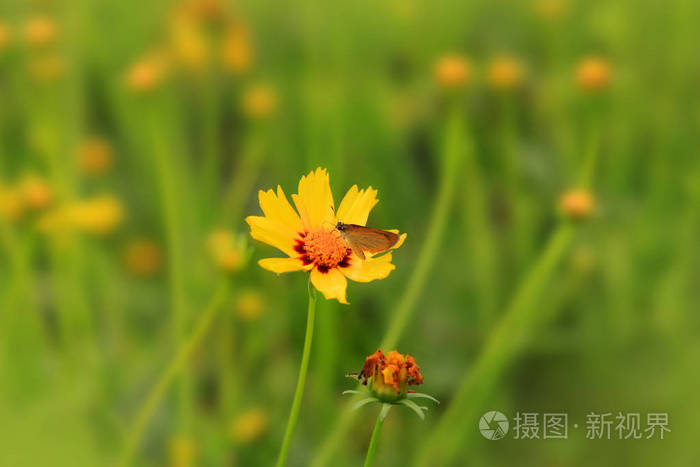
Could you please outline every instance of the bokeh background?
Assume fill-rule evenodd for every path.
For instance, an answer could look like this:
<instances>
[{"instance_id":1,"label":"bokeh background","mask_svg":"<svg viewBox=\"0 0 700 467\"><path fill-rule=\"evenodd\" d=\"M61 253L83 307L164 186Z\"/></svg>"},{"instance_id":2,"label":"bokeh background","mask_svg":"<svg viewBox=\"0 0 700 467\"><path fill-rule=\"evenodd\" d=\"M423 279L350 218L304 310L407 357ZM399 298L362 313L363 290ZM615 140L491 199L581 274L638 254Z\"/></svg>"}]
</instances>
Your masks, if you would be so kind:
<instances>
[{"instance_id":1,"label":"bokeh background","mask_svg":"<svg viewBox=\"0 0 700 467\"><path fill-rule=\"evenodd\" d=\"M387 279L368 284L349 283L349 307L320 299L310 371L289 466L360 465L378 409L373 405L351 414L342 390L354 387L344 374L358 369L383 340L416 357L426 380L420 389L442 400L422 422L404 408L391 410L377 449L377 466L494 465L698 465L700 293L700 60L696 51L700 4L692 0L383 1L69 0L3 0L0 11L0 466L253 466L274 464L292 399L304 336L307 276L299 272L278 277L258 267L255 261L277 253L249 238L244 216L260 214L256 191L280 186L293 194L300 176L319 166L329 168L336 204L351 185L378 187L380 200L370 217L370 225L409 233L405 245L393 255L397 268ZM486 440L478 433L478 417L492 408L513 417L518 412L568 412L569 440ZM668 412L670 433L662 440L587 440L584 419L589 412Z\"/></svg>"}]
</instances>

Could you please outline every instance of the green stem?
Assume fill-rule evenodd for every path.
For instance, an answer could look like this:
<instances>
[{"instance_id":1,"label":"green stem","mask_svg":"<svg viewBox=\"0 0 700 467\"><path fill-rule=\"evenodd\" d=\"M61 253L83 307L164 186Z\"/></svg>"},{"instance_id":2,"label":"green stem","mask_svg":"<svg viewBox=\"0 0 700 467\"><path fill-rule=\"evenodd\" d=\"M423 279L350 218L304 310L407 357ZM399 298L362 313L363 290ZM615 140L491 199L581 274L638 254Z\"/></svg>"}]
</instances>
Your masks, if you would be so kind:
<instances>
[{"instance_id":1,"label":"green stem","mask_svg":"<svg viewBox=\"0 0 700 467\"><path fill-rule=\"evenodd\" d=\"M183 253L182 228L180 216L181 200L178 189L178 183L172 153L162 135L167 134L161 126L159 113L154 113L156 109L150 109L151 131L153 138L152 143L157 172L160 178L161 201L164 214L164 222L166 241L168 253L168 276L172 313L172 323L173 339L175 343L179 342L184 336L187 313L185 291L185 269ZM190 383L186 372L179 381L178 402L179 429L186 429L189 419Z\"/></svg>"},{"instance_id":2,"label":"green stem","mask_svg":"<svg viewBox=\"0 0 700 467\"><path fill-rule=\"evenodd\" d=\"M396 308L390 322L389 328L381 342L380 348L392 348L396 346L412 315L415 305L423 290L429 273L437 257L454 195L457 179L465 152L466 146L462 114L455 108L448 119L445 137L442 178L432 217L428 223L429 229L427 233L413 273L409 280L403 296Z\"/></svg>"},{"instance_id":3,"label":"green stem","mask_svg":"<svg viewBox=\"0 0 700 467\"><path fill-rule=\"evenodd\" d=\"M449 465L458 448L463 447L460 442L472 425L462 421L472 420L492 391L501 374L525 343L542 319L537 303L556 268L571 243L575 229L572 224L563 223L555 231L537 262L516 292L506 312L490 334L482 351L474 364L465 374L458 388L455 398L431 435L425 442L419 452L415 466Z\"/></svg>"},{"instance_id":4,"label":"green stem","mask_svg":"<svg viewBox=\"0 0 700 467\"><path fill-rule=\"evenodd\" d=\"M219 194L219 181L217 177L219 173L221 160L221 150L219 142L220 137L218 123L219 112L218 103L219 98L216 77L212 75L211 70L200 84L200 96L202 100L203 129L202 134L202 149L204 157L203 168L203 186L206 187L206 201L208 202Z\"/></svg>"},{"instance_id":5,"label":"green stem","mask_svg":"<svg viewBox=\"0 0 700 467\"><path fill-rule=\"evenodd\" d=\"M252 190L266 152L266 145L265 134L261 128L254 128L246 137L242 151L241 157L236 166L234 174L229 183L223 195L222 206L220 216L223 225L228 225L233 222L240 222L241 210Z\"/></svg>"},{"instance_id":6,"label":"green stem","mask_svg":"<svg viewBox=\"0 0 700 467\"><path fill-rule=\"evenodd\" d=\"M124 467L130 465L142 439L149 422L173 381L183 370L194 352L200 344L210 328L228 293L228 285L223 279L206 308L199 317L191 334L180 346L175 356L171 362L161 374L137 413L135 420L128 434L123 454L118 465Z\"/></svg>"},{"instance_id":7,"label":"green stem","mask_svg":"<svg viewBox=\"0 0 700 467\"><path fill-rule=\"evenodd\" d=\"M301 365L299 371L298 379L294 397L285 433L276 466L281 467L286 464L288 450L291 442L291 438L297 422L302 399L309 362L312 342L315 317L316 301L316 296L311 284L309 282L309 297L307 317L307 324L304 344Z\"/></svg>"},{"instance_id":8,"label":"green stem","mask_svg":"<svg viewBox=\"0 0 700 467\"><path fill-rule=\"evenodd\" d=\"M429 228L415 267L402 296L395 310L386 333L380 344L380 348L389 349L395 347L412 316L415 305L423 290L429 273L438 255L443 234L446 227L448 215L453 202L457 179L460 172L466 146L462 115L459 109L455 107L447 120L444 136L442 177L438 194L432 212L432 216L427 224ZM348 402L320 448L311 465L315 467L326 465L330 457L340 444L356 416L357 412L349 409L357 402L358 398L353 396Z\"/></svg>"},{"instance_id":9,"label":"green stem","mask_svg":"<svg viewBox=\"0 0 700 467\"><path fill-rule=\"evenodd\" d=\"M375 452L381 428L391 406L390 404L383 404L381 409L378 415L376 423L373 431L365 460L364 467L371 467Z\"/></svg>"},{"instance_id":10,"label":"green stem","mask_svg":"<svg viewBox=\"0 0 700 467\"><path fill-rule=\"evenodd\" d=\"M579 188L589 189L592 182L593 175L595 171L598 159L600 139L600 124L595 115L591 115L589 123L589 135L587 141L587 145L580 177L579 182Z\"/></svg>"}]
</instances>

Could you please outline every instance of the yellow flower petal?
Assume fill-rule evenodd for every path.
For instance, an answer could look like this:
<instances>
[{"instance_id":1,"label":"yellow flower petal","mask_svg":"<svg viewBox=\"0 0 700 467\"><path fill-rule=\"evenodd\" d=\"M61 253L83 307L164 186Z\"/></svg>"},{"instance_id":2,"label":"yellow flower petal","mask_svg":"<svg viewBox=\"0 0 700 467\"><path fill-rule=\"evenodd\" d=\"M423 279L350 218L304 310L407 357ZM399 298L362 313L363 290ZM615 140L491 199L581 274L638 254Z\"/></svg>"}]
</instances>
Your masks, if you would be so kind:
<instances>
[{"instance_id":1,"label":"yellow flower petal","mask_svg":"<svg viewBox=\"0 0 700 467\"><path fill-rule=\"evenodd\" d=\"M329 183L329 176L325 169L317 168L315 172L311 172L300 180L298 188L298 194L291 196L301 217L303 227L309 231L323 227L332 228L335 223L335 217L333 213L334 203Z\"/></svg>"},{"instance_id":2,"label":"yellow flower petal","mask_svg":"<svg viewBox=\"0 0 700 467\"><path fill-rule=\"evenodd\" d=\"M337 216L338 221L350 224L365 225L369 214L373 207L377 204L378 200L376 199L377 191L370 187L359 191L357 185L353 185L348 191L342 201L338 209Z\"/></svg>"},{"instance_id":3,"label":"yellow flower petal","mask_svg":"<svg viewBox=\"0 0 700 467\"><path fill-rule=\"evenodd\" d=\"M399 239L398 242L390 249L397 249L402 246L408 234L404 233L402 234L401 234ZM399 234L399 229L391 229L387 231Z\"/></svg>"},{"instance_id":4,"label":"yellow flower petal","mask_svg":"<svg viewBox=\"0 0 700 467\"><path fill-rule=\"evenodd\" d=\"M268 258L259 260L258 264L263 268L278 274L301 270L305 268L302 261L297 258Z\"/></svg>"},{"instance_id":5,"label":"yellow flower petal","mask_svg":"<svg viewBox=\"0 0 700 467\"><path fill-rule=\"evenodd\" d=\"M282 188L278 184L277 191L277 195L273 190L263 191L259 191L259 202L262 210L266 217L280 221L281 223L295 234L302 231L302 226L300 218L287 199Z\"/></svg>"},{"instance_id":6,"label":"yellow flower petal","mask_svg":"<svg viewBox=\"0 0 700 467\"><path fill-rule=\"evenodd\" d=\"M321 272L315 267L311 272L310 277L311 281L315 288L321 292L326 299L337 299L340 303L347 304L346 293L347 281L345 277L337 268L331 269L325 273Z\"/></svg>"},{"instance_id":7,"label":"yellow flower petal","mask_svg":"<svg viewBox=\"0 0 700 467\"><path fill-rule=\"evenodd\" d=\"M277 248L290 256L296 256L297 254L294 249L296 234L286 226L282 222L278 220L265 217L255 216L249 216L245 219L251 229L250 233L253 238L268 244Z\"/></svg>"},{"instance_id":8,"label":"yellow flower petal","mask_svg":"<svg viewBox=\"0 0 700 467\"><path fill-rule=\"evenodd\" d=\"M386 278L396 267L391 263L392 259L391 251L378 257L367 258L364 262L353 256L350 267L340 269L343 274L348 278L357 282L369 282L374 280Z\"/></svg>"}]
</instances>

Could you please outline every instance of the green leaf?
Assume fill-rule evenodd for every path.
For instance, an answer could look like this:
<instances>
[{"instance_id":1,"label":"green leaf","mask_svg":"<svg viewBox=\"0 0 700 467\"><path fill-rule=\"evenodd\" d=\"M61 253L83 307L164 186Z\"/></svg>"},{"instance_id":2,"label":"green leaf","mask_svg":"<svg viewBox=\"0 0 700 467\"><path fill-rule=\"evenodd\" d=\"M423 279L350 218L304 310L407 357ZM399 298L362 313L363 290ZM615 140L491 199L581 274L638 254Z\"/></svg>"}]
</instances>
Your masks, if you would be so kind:
<instances>
[{"instance_id":1,"label":"green leaf","mask_svg":"<svg viewBox=\"0 0 700 467\"><path fill-rule=\"evenodd\" d=\"M409 393L408 392L407 397L411 399L416 399L421 398L428 399L434 402L439 405L441 403L437 399L427 394L423 393Z\"/></svg>"},{"instance_id":2,"label":"green leaf","mask_svg":"<svg viewBox=\"0 0 700 467\"><path fill-rule=\"evenodd\" d=\"M424 420L425 416L422 409L414 402L408 399L402 399L399 403L411 409L418 415L421 420Z\"/></svg>"},{"instance_id":3,"label":"green leaf","mask_svg":"<svg viewBox=\"0 0 700 467\"><path fill-rule=\"evenodd\" d=\"M379 402L378 398L372 397L368 397L357 402L352 408L353 411L363 406L373 402Z\"/></svg>"},{"instance_id":4,"label":"green leaf","mask_svg":"<svg viewBox=\"0 0 700 467\"><path fill-rule=\"evenodd\" d=\"M350 390L346 390L342 392L342 395L355 394L363 395L368 393L366 391Z\"/></svg>"}]
</instances>

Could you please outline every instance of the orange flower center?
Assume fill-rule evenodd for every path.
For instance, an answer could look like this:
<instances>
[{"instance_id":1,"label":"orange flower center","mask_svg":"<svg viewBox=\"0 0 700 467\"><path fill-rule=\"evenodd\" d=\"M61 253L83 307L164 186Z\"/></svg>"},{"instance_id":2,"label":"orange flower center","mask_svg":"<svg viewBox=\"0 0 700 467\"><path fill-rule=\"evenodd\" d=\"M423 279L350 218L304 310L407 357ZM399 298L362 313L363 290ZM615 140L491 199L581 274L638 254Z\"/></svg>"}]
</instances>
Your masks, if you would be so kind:
<instances>
[{"instance_id":1,"label":"orange flower center","mask_svg":"<svg viewBox=\"0 0 700 467\"><path fill-rule=\"evenodd\" d=\"M351 251L344 240L335 231L321 230L314 231L300 234L302 239L298 241L295 250L301 254L301 258L304 264L314 264L322 272L326 272L330 269L337 267L348 267L348 258Z\"/></svg>"}]
</instances>

